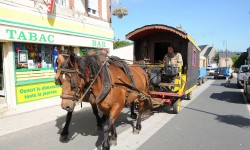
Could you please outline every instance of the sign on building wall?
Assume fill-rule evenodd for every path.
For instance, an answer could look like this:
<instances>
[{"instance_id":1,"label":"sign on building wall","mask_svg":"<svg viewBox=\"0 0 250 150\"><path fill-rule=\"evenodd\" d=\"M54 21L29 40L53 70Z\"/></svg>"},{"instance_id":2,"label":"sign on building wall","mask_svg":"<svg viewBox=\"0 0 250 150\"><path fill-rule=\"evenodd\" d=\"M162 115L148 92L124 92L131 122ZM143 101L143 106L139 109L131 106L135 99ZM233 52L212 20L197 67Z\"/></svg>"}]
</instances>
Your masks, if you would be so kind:
<instances>
[{"instance_id":1,"label":"sign on building wall","mask_svg":"<svg viewBox=\"0 0 250 150\"><path fill-rule=\"evenodd\" d=\"M26 85L21 85L16 87L17 99L17 104L28 102L41 99L47 98L55 96L60 96L62 92L62 90L60 86L54 84L56 83L53 82L48 82L44 83L39 83L31 85L32 84Z\"/></svg>"},{"instance_id":2,"label":"sign on building wall","mask_svg":"<svg viewBox=\"0 0 250 150\"><path fill-rule=\"evenodd\" d=\"M54 8L55 0L47 0L47 11L49 14L53 13Z\"/></svg>"}]
</instances>

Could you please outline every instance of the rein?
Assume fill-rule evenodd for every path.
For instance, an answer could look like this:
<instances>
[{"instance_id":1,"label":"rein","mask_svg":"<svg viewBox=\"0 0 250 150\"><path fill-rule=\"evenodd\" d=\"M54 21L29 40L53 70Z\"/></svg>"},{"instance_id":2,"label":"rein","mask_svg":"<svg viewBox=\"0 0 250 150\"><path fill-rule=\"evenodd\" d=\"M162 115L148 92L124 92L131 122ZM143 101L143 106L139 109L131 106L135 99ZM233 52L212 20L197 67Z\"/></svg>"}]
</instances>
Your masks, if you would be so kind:
<instances>
[{"instance_id":1,"label":"rein","mask_svg":"<svg viewBox=\"0 0 250 150\"><path fill-rule=\"evenodd\" d=\"M87 89L86 89L84 93L81 97L77 102L79 103L82 102L83 99L92 87L92 86L101 72L102 69L105 65L108 60L105 60L105 61L100 68L92 81L89 85Z\"/></svg>"}]
</instances>

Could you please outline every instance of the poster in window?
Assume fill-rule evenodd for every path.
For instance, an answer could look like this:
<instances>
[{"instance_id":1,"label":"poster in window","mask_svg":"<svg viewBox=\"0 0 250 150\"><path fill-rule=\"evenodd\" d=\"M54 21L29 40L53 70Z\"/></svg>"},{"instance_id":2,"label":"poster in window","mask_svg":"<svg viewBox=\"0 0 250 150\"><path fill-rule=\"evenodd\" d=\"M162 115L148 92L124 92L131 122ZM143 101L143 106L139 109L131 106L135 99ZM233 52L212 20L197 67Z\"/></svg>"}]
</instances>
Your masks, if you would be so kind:
<instances>
[{"instance_id":1,"label":"poster in window","mask_svg":"<svg viewBox=\"0 0 250 150\"><path fill-rule=\"evenodd\" d=\"M28 59L28 54L27 50L19 50L18 53L18 61L19 59L18 63L27 63Z\"/></svg>"}]
</instances>

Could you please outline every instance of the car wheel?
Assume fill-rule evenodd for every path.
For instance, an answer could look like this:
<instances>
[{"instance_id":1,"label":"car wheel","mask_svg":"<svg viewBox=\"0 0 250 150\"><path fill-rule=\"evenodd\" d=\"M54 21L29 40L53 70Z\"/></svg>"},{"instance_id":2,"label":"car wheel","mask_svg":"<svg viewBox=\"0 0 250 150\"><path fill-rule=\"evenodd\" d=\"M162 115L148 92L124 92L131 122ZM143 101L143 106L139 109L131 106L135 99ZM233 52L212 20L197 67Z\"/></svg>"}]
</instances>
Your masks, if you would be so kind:
<instances>
[{"instance_id":1,"label":"car wheel","mask_svg":"<svg viewBox=\"0 0 250 150\"><path fill-rule=\"evenodd\" d=\"M242 87L239 83L238 81L237 83L237 87L240 89L242 89Z\"/></svg>"}]
</instances>

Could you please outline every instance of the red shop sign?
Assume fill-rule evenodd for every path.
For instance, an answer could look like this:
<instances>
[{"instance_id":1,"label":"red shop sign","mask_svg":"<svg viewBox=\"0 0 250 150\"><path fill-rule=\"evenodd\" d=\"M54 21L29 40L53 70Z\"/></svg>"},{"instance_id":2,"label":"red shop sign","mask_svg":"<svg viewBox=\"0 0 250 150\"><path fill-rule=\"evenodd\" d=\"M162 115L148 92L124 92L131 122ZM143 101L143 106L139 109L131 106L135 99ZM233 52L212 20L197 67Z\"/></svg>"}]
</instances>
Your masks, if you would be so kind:
<instances>
[{"instance_id":1,"label":"red shop sign","mask_svg":"<svg viewBox=\"0 0 250 150\"><path fill-rule=\"evenodd\" d=\"M48 8L47 12L49 13L53 13L54 6L55 0L47 0L47 8Z\"/></svg>"}]
</instances>

